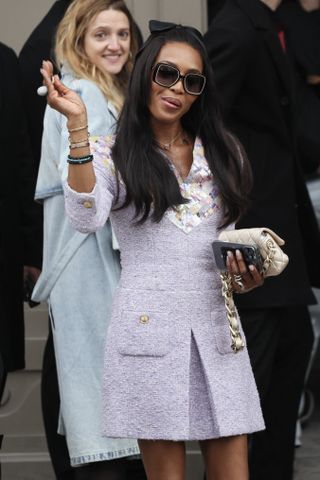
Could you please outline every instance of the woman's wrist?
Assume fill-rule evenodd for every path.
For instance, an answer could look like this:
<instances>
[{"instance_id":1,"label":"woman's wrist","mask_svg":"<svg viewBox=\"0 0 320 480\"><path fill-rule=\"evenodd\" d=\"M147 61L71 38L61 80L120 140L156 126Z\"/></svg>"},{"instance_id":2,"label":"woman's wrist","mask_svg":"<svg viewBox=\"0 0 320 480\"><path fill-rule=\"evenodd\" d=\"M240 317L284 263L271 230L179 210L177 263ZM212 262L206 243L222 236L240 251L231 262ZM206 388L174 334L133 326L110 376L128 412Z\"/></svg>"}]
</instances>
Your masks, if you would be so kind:
<instances>
[{"instance_id":1,"label":"woman's wrist","mask_svg":"<svg viewBox=\"0 0 320 480\"><path fill-rule=\"evenodd\" d=\"M72 164L79 165L77 164L87 163L87 159L93 160L92 159L89 142L88 122L87 117L87 113L85 109L83 112L75 115L68 116L67 123L67 127L69 134L69 145L70 149L69 153L68 162ZM78 163L77 159L81 160Z\"/></svg>"},{"instance_id":2,"label":"woman's wrist","mask_svg":"<svg viewBox=\"0 0 320 480\"><path fill-rule=\"evenodd\" d=\"M90 147L82 147L84 148L72 149L72 147L69 151L69 155L74 158L77 158L90 155L91 153Z\"/></svg>"},{"instance_id":3,"label":"woman's wrist","mask_svg":"<svg viewBox=\"0 0 320 480\"><path fill-rule=\"evenodd\" d=\"M67 128L69 132L70 152L71 157L80 157L90 155L89 136L87 121L87 116L85 111L83 114L68 117L67 124Z\"/></svg>"},{"instance_id":4,"label":"woman's wrist","mask_svg":"<svg viewBox=\"0 0 320 480\"><path fill-rule=\"evenodd\" d=\"M87 127L87 116L85 111L83 114L73 115L68 117L67 122L67 127L70 133L71 130L75 131L78 131L78 129L82 129L82 127Z\"/></svg>"}]
</instances>

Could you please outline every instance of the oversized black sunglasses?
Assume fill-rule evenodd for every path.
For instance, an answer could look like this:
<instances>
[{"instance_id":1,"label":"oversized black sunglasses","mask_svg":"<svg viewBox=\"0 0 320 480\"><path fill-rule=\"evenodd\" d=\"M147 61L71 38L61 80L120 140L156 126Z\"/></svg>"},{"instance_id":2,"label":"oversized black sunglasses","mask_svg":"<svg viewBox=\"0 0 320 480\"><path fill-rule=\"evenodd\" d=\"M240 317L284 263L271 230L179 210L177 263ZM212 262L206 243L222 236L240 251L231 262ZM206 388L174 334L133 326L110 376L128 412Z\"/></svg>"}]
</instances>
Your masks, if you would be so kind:
<instances>
[{"instance_id":1,"label":"oversized black sunglasses","mask_svg":"<svg viewBox=\"0 0 320 480\"><path fill-rule=\"evenodd\" d=\"M204 75L196 73L187 73L186 75L182 75L177 67L164 63L157 63L153 68L153 81L157 84L161 86L170 88L174 85L182 78L184 90L189 94L194 95L201 95L205 87L206 82L206 78Z\"/></svg>"}]
</instances>

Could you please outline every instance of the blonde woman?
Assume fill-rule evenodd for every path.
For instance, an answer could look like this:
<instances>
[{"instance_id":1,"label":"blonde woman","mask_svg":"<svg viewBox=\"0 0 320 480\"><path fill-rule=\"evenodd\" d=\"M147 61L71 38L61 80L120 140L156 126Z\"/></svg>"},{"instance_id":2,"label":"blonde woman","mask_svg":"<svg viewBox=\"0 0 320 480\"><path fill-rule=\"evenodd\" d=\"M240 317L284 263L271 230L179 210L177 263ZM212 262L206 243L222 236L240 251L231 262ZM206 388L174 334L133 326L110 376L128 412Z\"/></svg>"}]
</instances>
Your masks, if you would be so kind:
<instances>
[{"instance_id":1,"label":"blonde woman","mask_svg":"<svg viewBox=\"0 0 320 480\"><path fill-rule=\"evenodd\" d=\"M101 436L101 387L104 344L112 296L118 281L120 271L118 253L112 246L112 230L108 221L99 232L92 234L81 234L70 226L65 213L62 183L67 174L67 154L70 149L65 117L48 107L45 116L41 159L35 198L44 202L44 257L42 274L36 286L33 299L48 301L53 334L61 400L60 433L65 433L72 466L90 465L76 470L77 479L89 478L120 479L120 471L123 465L121 458L139 453L135 440L106 439ZM137 49L132 16L122 0L75 0L69 7L58 28L56 39L56 58L62 73L63 82L79 93L88 108L88 127L91 135L103 135L113 132L118 114L121 108L132 65L132 61ZM80 143L86 144L88 139L84 128Z\"/></svg>"}]
</instances>

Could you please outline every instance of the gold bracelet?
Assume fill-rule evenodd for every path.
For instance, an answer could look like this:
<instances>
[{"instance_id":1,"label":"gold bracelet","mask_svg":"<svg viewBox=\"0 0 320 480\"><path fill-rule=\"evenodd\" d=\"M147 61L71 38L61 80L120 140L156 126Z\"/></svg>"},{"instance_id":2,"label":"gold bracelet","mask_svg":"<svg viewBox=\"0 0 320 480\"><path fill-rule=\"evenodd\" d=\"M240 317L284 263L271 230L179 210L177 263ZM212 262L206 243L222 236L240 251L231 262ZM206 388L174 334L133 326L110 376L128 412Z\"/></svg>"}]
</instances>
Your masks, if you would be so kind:
<instances>
[{"instance_id":1,"label":"gold bracelet","mask_svg":"<svg viewBox=\"0 0 320 480\"><path fill-rule=\"evenodd\" d=\"M84 125L86 126L79 127L72 129L68 129L69 133L76 132L83 130L88 128L88 125Z\"/></svg>"},{"instance_id":2,"label":"gold bracelet","mask_svg":"<svg viewBox=\"0 0 320 480\"><path fill-rule=\"evenodd\" d=\"M75 143L86 142L90 140L88 140L89 138L89 134L86 138L77 140L76 139ZM68 138L68 139L70 143L73 143L73 141L70 135Z\"/></svg>"},{"instance_id":3,"label":"gold bracelet","mask_svg":"<svg viewBox=\"0 0 320 480\"><path fill-rule=\"evenodd\" d=\"M90 144L88 140L83 141L74 143L70 143L69 148L72 149L81 148L90 146Z\"/></svg>"}]
</instances>

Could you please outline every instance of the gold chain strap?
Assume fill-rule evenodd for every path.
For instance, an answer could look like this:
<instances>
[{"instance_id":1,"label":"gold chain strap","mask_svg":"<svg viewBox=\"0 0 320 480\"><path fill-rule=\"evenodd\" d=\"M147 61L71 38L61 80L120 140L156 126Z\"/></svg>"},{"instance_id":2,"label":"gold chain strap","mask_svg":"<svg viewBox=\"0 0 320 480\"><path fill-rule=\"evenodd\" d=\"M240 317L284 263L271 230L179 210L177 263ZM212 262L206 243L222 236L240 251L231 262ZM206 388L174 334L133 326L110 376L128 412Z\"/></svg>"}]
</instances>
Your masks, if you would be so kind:
<instances>
[{"instance_id":1,"label":"gold chain strap","mask_svg":"<svg viewBox=\"0 0 320 480\"><path fill-rule=\"evenodd\" d=\"M265 277L266 272L268 271L269 267L273 260L275 253L275 246L273 241L270 237L266 242L266 246L267 254L265 259L264 260L262 269L262 273ZM268 234L263 232L262 234L263 236L267 236Z\"/></svg>"},{"instance_id":2,"label":"gold chain strap","mask_svg":"<svg viewBox=\"0 0 320 480\"><path fill-rule=\"evenodd\" d=\"M236 353L240 351L244 348L245 344L241 336L236 310L233 298L232 280L230 274L224 271L220 272L220 276L222 284L222 295L224 298L228 321L231 338L231 348L234 353ZM262 271L264 276L269 267L272 262L274 257L275 249L274 243L272 239L267 239L266 244L267 255L264 261Z\"/></svg>"},{"instance_id":3,"label":"gold chain strap","mask_svg":"<svg viewBox=\"0 0 320 480\"><path fill-rule=\"evenodd\" d=\"M231 277L228 272L220 272L220 276L222 283L222 295L224 298L227 315L229 323L229 327L231 338L231 348L235 354L236 353L244 348L245 345L240 333L239 326L233 296L232 282Z\"/></svg>"}]
</instances>

